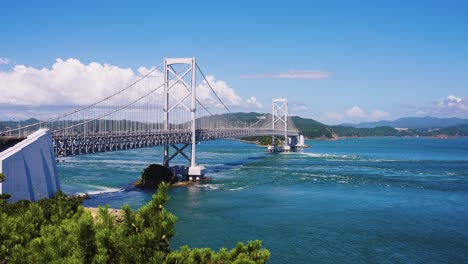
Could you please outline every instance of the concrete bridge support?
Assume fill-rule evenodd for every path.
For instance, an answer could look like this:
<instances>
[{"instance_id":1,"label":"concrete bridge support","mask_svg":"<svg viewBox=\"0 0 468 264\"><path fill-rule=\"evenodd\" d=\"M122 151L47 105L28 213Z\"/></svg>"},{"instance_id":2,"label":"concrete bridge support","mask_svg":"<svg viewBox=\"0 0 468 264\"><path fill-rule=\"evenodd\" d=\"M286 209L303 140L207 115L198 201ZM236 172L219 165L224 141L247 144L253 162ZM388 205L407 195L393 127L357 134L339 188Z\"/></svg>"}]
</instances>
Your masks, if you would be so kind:
<instances>
[{"instance_id":1,"label":"concrete bridge support","mask_svg":"<svg viewBox=\"0 0 468 264\"><path fill-rule=\"evenodd\" d=\"M40 199L52 197L60 188L58 177L56 161L52 144L52 139L51 135L47 129L39 129L22 141L7 149L0 153L0 172L6 176L6 180L0 184L0 193L6 193L11 194L9 201L14 202L21 200L25 200L36 201Z\"/></svg>"}]
</instances>

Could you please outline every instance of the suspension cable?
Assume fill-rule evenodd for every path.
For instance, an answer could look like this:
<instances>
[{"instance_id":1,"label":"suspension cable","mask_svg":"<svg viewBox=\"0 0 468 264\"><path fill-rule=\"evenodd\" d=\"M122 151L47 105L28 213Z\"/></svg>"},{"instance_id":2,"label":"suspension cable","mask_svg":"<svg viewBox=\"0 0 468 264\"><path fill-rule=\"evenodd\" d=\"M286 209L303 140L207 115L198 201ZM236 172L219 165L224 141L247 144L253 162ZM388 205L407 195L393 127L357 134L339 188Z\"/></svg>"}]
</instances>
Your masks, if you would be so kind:
<instances>
[{"instance_id":1,"label":"suspension cable","mask_svg":"<svg viewBox=\"0 0 468 264\"><path fill-rule=\"evenodd\" d=\"M209 87L213 92L216 97L224 107L229 113L233 113L230 110L223 102L212 87L210 83L208 81L198 65L197 63L196 66L202 76L208 85Z\"/></svg>"},{"instance_id":2,"label":"suspension cable","mask_svg":"<svg viewBox=\"0 0 468 264\"><path fill-rule=\"evenodd\" d=\"M203 72L197 63L196 62L196 66L202 76L207 84L218 100L228 112L230 114L234 117L235 120L241 123L243 122L235 115L231 112L231 111L224 103L213 88L210 83L207 79Z\"/></svg>"},{"instance_id":3,"label":"suspension cable","mask_svg":"<svg viewBox=\"0 0 468 264\"><path fill-rule=\"evenodd\" d=\"M69 129L77 126L82 125L95 120L101 120L101 119L119 111L134 105L146 97L160 89L160 88L164 86L164 83L154 89L135 100L129 103L128 103L121 107L108 113L106 113L92 120L89 120L85 122L74 125L67 127L65 127L59 130L55 130L54 133L56 132L60 132L60 131Z\"/></svg>"},{"instance_id":4,"label":"suspension cable","mask_svg":"<svg viewBox=\"0 0 468 264\"><path fill-rule=\"evenodd\" d=\"M163 63L163 62L137 80L128 85L122 89L113 94L102 99L101 100L94 103L67 113L61 116L44 121L29 125L20 128L14 129L5 132L11 132L24 129L35 126L44 124L45 123L56 121L76 113L79 112L83 111L97 105L98 104L110 99L111 98L127 90L132 87L146 78L160 67Z\"/></svg>"}]
</instances>

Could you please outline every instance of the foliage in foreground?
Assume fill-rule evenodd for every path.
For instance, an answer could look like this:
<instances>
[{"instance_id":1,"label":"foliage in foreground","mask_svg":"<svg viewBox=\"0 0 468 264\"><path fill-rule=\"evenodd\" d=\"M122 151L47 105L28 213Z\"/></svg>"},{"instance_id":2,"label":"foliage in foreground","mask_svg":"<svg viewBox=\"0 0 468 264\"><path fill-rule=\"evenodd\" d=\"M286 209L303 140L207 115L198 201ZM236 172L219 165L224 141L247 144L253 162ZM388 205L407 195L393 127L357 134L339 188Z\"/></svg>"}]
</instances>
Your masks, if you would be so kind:
<instances>
[{"instance_id":1,"label":"foliage in foreground","mask_svg":"<svg viewBox=\"0 0 468 264\"><path fill-rule=\"evenodd\" d=\"M97 219L93 219L91 213L85 210L81 204L82 200L76 197L67 197L61 192L57 193L54 198L42 200L37 203L21 202L14 204L9 204L0 199L0 263L179 263L265 263L270 255L269 250L263 249L260 241L250 241L245 245L240 243L232 250L222 249L216 252L208 248L194 249L184 246L176 251L170 251L169 240L174 234L174 226L177 218L163 207L169 198L168 192L169 184L161 184L149 203L135 212L128 206L122 207L122 216L120 220L110 213L107 207L100 207Z\"/></svg>"},{"instance_id":2,"label":"foliage in foreground","mask_svg":"<svg viewBox=\"0 0 468 264\"><path fill-rule=\"evenodd\" d=\"M0 200L6 200L10 198L12 196L9 194L2 193L1 195L0 193ZM2 183L5 179L5 175L2 173L0 173L0 183Z\"/></svg>"}]
</instances>

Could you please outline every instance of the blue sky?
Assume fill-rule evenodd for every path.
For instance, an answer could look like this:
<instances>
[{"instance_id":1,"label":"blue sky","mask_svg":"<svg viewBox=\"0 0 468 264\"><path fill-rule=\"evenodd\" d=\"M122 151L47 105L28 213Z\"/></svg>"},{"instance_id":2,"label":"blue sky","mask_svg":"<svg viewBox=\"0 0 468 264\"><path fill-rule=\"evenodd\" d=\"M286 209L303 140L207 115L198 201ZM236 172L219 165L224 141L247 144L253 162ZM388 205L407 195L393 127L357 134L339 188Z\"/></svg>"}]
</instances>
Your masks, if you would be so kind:
<instances>
[{"instance_id":1,"label":"blue sky","mask_svg":"<svg viewBox=\"0 0 468 264\"><path fill-rule=\"evenodd\" d=\"M0 6L0 107L3 119L8 119L29 104L40 110L43 102L27 100L20 102L6 90L15 86L18 78L28 78L29 74L13 75L19 65L37 69L51 69L58 59L75 59L84 65L97 62L135 71L142 66L149 68L160 63L164 57L196 57L203 71L226 83L243 101L253 97L265 107L236 108L240 110L268 111L273 97L288 97L292 114L313 118L329 124L389 119L410 116L468 117L468 1L74 1L3 1ZM28 86L15 89L25 92L36 88ZM36 91L49 88L41 86Z\"/></svg>"}]
</instances>

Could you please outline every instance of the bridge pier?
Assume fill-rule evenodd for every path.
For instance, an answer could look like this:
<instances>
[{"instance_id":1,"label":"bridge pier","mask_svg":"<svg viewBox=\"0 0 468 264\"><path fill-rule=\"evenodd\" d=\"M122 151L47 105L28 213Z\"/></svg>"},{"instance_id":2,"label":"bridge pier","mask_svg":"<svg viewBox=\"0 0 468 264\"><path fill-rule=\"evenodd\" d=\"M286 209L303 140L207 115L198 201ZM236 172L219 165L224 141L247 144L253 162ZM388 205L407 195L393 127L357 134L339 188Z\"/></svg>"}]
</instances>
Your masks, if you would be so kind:
<instances>
[{"instance_id":1,"label":"bridge pier","mask_svg":"<svg viewBox=\"0 0 468 264\"><path fill-rule=\"evenodd\" d=\"M288 140L288 144L283 146L279 146L271 145L267 147L268 152L272 153L273 152L289 152L299 150L308 147L305 143L304 141L304 137L302 134L298 134L300 135L288 137L287 142Z\"/></svg>"},{"instance_id":2,"label":"bridge pier","mask_svg":"<svg viewBox=\"0 0 468 264\"><path fill-rule=\"evenodd\" d=\"M190 176L195 177L203 177L205 173L205 167L203 166L197 165L193 163L194 159L193 156L189 157L184 151L187 147L191 145L191 143L187 143L180 147L176 145L170 145L175 151L169 158L169 145L164 145L164 161L163 166L169 168L176 175L180 175L185 178ZM188 168L184 166L174 165L176 166L170 166L170 161L179 155L180 155L190 162L190 166ZM192 150L192 156L193 154L193 148Z\"/></svg>"},{"instance_id":3,"label":"bridge pier","mask_svg":"<svg viewBox=\"0 0 468 264\"><path fill-rule=\"evenodd\" d=\"M196 164L196 94L196 63L195 58L173 58L164 60L164 130L171 130L169 120L170 116L170 112L180 105L191 113L191 143L187 143L181 148L179 148L175 145L171 145L176 151L173 155L169 157L169 146L167 143L164 147L164 166L171 168L169 162L175 157L180 154L190 162L190 165L187 171L188 176L202 177L204 176L205 170L204 166L200 166ZM185 98L191 97L190 106L184 102L184 100L176 99L174 104L170 106L170 90L177 84L185 87ZM190 66L187 70L182 73L176 71L172 65L183 64ZM182 151L190 145L191 145L191 153L190 158ZM169 83L169 75L172 75L175 79L174 83ZM183 78L190 75L190 86L185 79Z\"/></svg>"},{"instance_id":4,"label":"bridge pier","mask_svg":"<svg viewBox=\"0 0 468 264\"><path fill-rule=\"evenodd\" d=\"M272 145L268 147L268 152L288 152L292 149L289 145L288 128L288 102L286 98L279 98L275 99L272 99L272 130L276 130L276 124L279 122L283 123L284 127L284 142L282 147L275 146L275 135L272 136Z\"/></svg>"},{"instance_id":5,"label":"bridge pier","mask_svg":"<svg viewBox=\"0 0 468 264\"><path fill-rule=\"evenodd\" d=\"M272 130L284 129L284 139L283 146L275 146L275 135L272 135L272 145L268 147L268 152L288 152L305 147L303 135L299 133L299 135L290 137L288 134L288 118L289 114L288 109L288 100L285 98L272 99Z\"/></svg>"}]
</instances>

